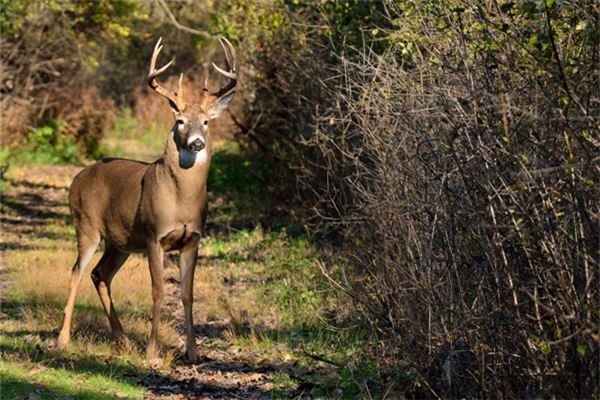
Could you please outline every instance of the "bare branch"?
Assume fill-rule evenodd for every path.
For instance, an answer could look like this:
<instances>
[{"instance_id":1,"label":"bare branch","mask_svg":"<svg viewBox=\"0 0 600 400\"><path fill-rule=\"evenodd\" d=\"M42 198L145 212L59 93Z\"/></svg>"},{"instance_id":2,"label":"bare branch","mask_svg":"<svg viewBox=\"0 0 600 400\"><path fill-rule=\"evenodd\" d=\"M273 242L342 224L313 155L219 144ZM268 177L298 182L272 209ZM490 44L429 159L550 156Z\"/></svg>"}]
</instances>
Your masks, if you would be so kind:
<instances>
[{"instance_id":1,"label":"bare branch","mask_svg":"<svg viewBox=\"0 0 600 400\"><path fill-rule=\"evenodd\" d=\"M198 35L206 38L210 38L212 36L208 32L199 30L183 25L179 23L170 9L164 0L156 0L156 1L166 14L169 20L176 28L192 34Z\"/></svg>"}]
</instances>

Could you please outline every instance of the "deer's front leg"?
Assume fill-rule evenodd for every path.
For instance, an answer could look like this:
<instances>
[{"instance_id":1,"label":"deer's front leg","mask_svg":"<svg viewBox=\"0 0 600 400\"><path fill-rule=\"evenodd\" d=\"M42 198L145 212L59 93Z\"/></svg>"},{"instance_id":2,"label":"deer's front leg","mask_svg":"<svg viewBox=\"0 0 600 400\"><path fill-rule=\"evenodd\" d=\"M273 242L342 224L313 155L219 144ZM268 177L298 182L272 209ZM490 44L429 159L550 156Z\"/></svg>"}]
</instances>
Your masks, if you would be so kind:
<instances>
[{"instance_id":1,"label":"deer's front leg","mask_svg":"<svg viewBox=\"0 0 600 400\"><path fill-rule=\"evenodd\" d=\"M199 362L199 355L195 343L195 339L192 308L193 300L193 285L195 268L197 260L198 246L198 237L193 236L189 243L181 251L180 260L181 298L184 310L184 320L186 336L186 356L188 360L194 363Z\"/></svg>"},{"instance_id":2,"label":"deer's front leg","mask_svg":"<svg viewBox=\"0 0 600 400\"><path fill-rule=\"evenodd\" d=\"M160 311L163 294L163 274L164 252L159 242L153 242L148 245L148 257L152 286L152 296L153 300L152 313L152 325L150 339L147 347L147 351L146 355L149 360L157 357L159 353L159 346L158 333L160 318Z\"/></svg>"}]
</instances>

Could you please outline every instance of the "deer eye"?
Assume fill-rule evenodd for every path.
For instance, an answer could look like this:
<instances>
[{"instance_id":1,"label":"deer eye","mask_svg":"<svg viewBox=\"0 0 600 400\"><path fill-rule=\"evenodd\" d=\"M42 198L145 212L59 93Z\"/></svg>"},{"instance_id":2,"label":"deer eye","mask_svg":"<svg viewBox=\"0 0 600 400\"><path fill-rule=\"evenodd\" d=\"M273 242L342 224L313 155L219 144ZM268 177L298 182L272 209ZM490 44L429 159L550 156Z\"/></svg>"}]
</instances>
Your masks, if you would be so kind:
<instances>
[{"instance_id":1,"label":"deer eye","mask_svg":"<svg viewBox=\"0 0 600 400\"><path fill-rule=\"evenodd\" d=\"M205 125L203 126L207 126L208 124L208 120L204 120L203 124Z\"/></svg>"},{"instance_id":2,"label":"deer eye","mask_svg":"<svg viewBox=\"0 0 600 400\"><path fill-rule=\"evenodd\" d=\"M176 120L176 122L178 125L182 125L184 124L184 120L180 119Z\"/></svg>"}]
</instances>

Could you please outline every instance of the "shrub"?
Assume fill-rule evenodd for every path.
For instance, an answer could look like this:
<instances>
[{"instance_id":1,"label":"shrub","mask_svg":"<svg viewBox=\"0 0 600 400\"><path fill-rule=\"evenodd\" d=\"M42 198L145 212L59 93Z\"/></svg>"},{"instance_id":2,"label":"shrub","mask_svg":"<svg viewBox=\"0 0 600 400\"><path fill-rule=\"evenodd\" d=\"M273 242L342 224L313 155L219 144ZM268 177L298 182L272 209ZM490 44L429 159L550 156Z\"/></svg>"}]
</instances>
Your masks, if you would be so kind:
<instances>
[{"instance_id":1,"label":"shrub","mask_svg":"<svg viewBox=\"0 0 600 400\"><path fill-rule=\"evenodd\" d=\"M38 128L28 134L26 144L18 152L15 156L18 162L25 163L48 164L68 164L79 163L81 158L77 143L71 138L67 136L60 121L56 121Z\"/></svg>"},{"instance_id":2,"label":"shrub","mask_svg":"<svg viewBox=\"0 0 600 400\"><path fill-rule=\"evenodd\" d=\"M312 231L327 235L336 246L334 264L346 259L350 266L336 285L350 295L362 316L386 343L375 356L385 374L394 371L415 377L410 393L419 396L586 397L598 393L599 292L597 175L600 170L597 154L600 105L597 88L599 73L598 7L592 3L526 2L423 2L386 2L362 16L349 0L341 9L308 2L300 6L272 4L243 15L266 13L286 15L285 23L266 32L249 33L244 45L251 81L247 88L250 111L241 127L251 127L245 137L274 153L296 176L301 199L312 214ZM345 36L345 23L350 20L356 30Z\"/></svg>"}]
</instances>

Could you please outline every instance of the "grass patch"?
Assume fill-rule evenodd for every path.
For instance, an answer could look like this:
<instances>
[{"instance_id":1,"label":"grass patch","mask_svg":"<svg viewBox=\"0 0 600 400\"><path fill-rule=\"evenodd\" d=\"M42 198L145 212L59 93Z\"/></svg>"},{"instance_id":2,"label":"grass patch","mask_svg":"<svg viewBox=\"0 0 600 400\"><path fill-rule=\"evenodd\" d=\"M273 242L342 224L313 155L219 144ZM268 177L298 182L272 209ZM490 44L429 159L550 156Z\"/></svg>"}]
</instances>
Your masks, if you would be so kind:
<instances>
[{"instance_id":1,"label":"grass patch","mask_svg":"<svg viewBox=\"0 0 600 400\"><path fill-rule=\"evenodd\" d=\"M365 353L372 344L368 332L352 326L344 315L350 310L323 280L317 262L317 251L301 236L290 236L286 228L267 231L260 227L211 237L203 241L203 251L211 265L208 269L216 268L208 285L198 282L195 293L231 293L227 298L212 302L214 306L206 308L207 301L199 299L209 319L221 317L225 309L232 322L232 328L225 333L228 340L246 350L270 355L283 360L293 360L296 364L314 372L302 378L318 388L314 391L320 396L328 397L336 395L340 389L351 398L359 393L359 388L364 379L373 378L377 373L374 366L364 364ZM280 377L282 382L290 381L298 386L298 380L284 373ZM284 391L274 388L274 392L283 395ZM295 385L284 385L287 389Z\"/></svg>"},{"instance_id":2,"label":"grass patch","mask_svg":"<svg viewBox=\"0 0 600 400\"><path fill-rule=\"evenodd\" d=\"M81 399L113 399L124 398L139 399L144 395L145 389L136 383L128 381L127 375L133 373L130 367L108 363L104 360L86 360L85 366L80 362L69 365L68 359L60 358L50 359L46 358L38 362L16 359L12 361L0 360L0 376L2 383L2 397L9 399L35 393L42 399L54 399L67 397Z\"/></svg>"},{"instance_id":3,"label":"grass patch","mask_svg":"<svg viewBox=\"0 0 600 400\"><path fill-rule=\"evenodd\" d=\"M82 158L77 142L66 135L61 122L57 120L33 130L27 134L25 144L12 153L4 152L3 158L20 165L37 164L49 165L56 164L72 164L79 163Z\"/></svg>"},{"instance_id":4,"label":"grass patch","mask_svg":"<svg viewBox=\"0 0 600 400\"><path fill-rule=\"evenodd\" d=\"M133 115L131 108L124 108L119 113L112 128L103 140L107 149L107 153L112 157L121 157L150 162L155 160L162 155L167 137L168 131L153 122L149 129L144 129Z\"/></svg>"}]
</instances>

